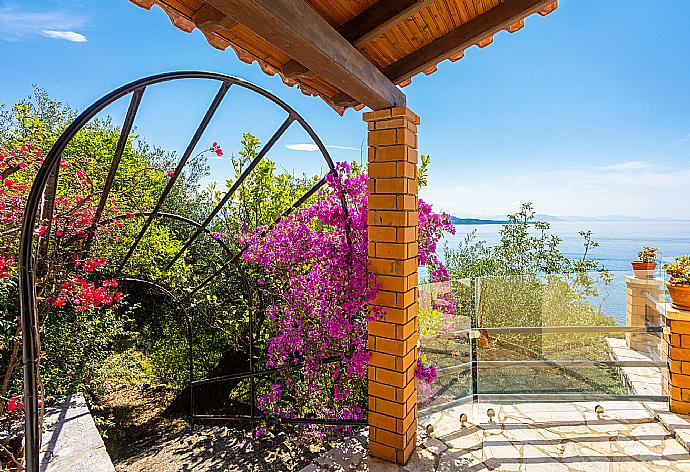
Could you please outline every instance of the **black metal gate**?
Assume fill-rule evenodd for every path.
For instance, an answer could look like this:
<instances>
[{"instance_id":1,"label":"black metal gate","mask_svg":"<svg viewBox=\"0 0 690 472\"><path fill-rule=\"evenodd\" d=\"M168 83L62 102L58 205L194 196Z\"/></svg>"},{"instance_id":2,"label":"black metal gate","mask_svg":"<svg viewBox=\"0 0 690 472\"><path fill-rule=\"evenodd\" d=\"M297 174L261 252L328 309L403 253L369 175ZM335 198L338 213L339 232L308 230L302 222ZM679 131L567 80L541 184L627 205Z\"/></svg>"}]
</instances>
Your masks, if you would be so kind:
<instances>
[{"instance_id":1,"label":"black metal gate","mask_svg":"<svg viewBox=\"0 0 690 472\"><path fill-rule=\"evenodd\" d=\"M271 148L293 123L297 123L309 136L317 146L332 175L337 172L328 151L309 124L292 108L273 94L245 80L217 73L189 71L166 73L140 79L111 92L90 106L71 123L54 144L36 176L28 198L22 227L19 263L19 286L23 344L26 446L26 471L38 471L41 429L39 422L38 395L38 378L40 351L35 288L36 279L33 234L39 218L39 208L50 179L56 179L59 173L61 157L68 144L81 129L107 106L127 96L131 96L128 108L96 211L93 224L87 234L86 247L88 252L97 228L119 219L136 217L144 219L144 224L119 266L117 277L120 281L143 284L170 298L184 318L189 337L189 384L190 394L189 417L193 427L194 420L263 420L267 417L257 412L254 378L276 370L256 369L254 362L254 337L250 336L249 371L241 374L194 380L193 341L193 322L187 308L193 296L231 266L239 263L246 246L234 252L220 239L214 239L221 244L226 255L225 261L197 286L182 293L176 293L152 280L147 280L135 274L123 276L122 271L154 220L158 218L177 221L194 228L192 235L167 265L166 270L202 235L210 236L208 226ZM151 211L122 214L106 220L101 220L109 194L113 186L122 155L146 89L154 85L183 79L200 79L218 82L219 88L154 207ZM234 86L246 89L262 96L287 113L287 117L202 223L184 217L162 211L164 203L208 125L229 89ZM194 390L215 382L226 381L233 378L251 380L251 412L246 415L210 415L196 414L194 406ZM291 418L281 422L346 425L366 424L366 420L356 421L316 418ZM325 175L278 217L277 221L300 207L326 183ZM325 362L338 362L342 357L336 356ZM342 201L343 209L347 216L347 206L343 195ZM250 333L254 321L250 319Z\"/></svg>"}]
</instances>

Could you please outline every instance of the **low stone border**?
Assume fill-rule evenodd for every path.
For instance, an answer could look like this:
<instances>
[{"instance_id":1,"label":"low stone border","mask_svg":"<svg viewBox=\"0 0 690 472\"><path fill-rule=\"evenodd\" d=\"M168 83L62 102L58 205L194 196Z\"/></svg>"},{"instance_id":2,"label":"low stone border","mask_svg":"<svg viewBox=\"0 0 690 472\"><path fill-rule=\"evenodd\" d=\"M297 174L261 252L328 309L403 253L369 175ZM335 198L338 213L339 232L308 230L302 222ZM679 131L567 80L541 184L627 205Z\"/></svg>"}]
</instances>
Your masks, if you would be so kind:
<instances>
[{"instance_id":1,"label":"low stone border","mask_svg":"<svg viewBox=\"0 0 690 472\"><path fill-rule=\"evenodd\" d=\"M82 394L75 394L61 400L52 407L46 409L44 420L45 430L43 434L40 461L40 472L116 472L114 467L88 408L86 401Z\"/></svg>"},{"instance_id":2,"label":"low stone border","mask_svg":"<svg viewBox=\"0 0 690 472\"><path fill-rule=\"evenodd\" d=\"M630 394L645 395L662 395L661 382L661 375L660 368L656 367L619 367L622 379ZM622 361L659 361L627 347L626 339L606 338L608 350L612 359Z\"/></svg>"}]
</instances>

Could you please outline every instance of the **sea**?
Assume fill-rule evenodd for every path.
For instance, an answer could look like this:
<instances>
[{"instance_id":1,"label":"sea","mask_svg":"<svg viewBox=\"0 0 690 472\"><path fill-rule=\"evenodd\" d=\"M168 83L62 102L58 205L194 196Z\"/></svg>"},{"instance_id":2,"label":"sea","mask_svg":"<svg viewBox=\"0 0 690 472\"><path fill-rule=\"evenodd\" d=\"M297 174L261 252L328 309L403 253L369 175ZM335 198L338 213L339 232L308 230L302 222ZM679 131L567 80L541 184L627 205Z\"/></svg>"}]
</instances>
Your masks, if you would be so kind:
<instances>
[{"instance_id":1,"label":"sea","mask_svg":"<svg viewBox=\"0 0 690 472\"><path fill-rule=\"evenodd\" d=\"M636 252L644 246L659 247L662 263L669 262L676 256L690 253L690 221L560 221L550 222L551 228L550 232L562 239L560 250L570 258L581 258L584 250L584 243L579 231L592 231L594 240L600 245L590 251L588 257L601 263L613 276L613 281L609 286L600 286L600 294L594 302L601 306L604 312L614 317L619 324L625 324L625 306L626 300L624 275L632 274L631 261L636 259ZM444 242L451 249L457 247L471 231L476 231L477 239L486 241L490 245L496 245L500 239L499 234L502 224L486 224L484 225L456 225L456 235L446 235ZM440 244L438 253L442 256L443 248Z\"/></svg>"}]
</instances>

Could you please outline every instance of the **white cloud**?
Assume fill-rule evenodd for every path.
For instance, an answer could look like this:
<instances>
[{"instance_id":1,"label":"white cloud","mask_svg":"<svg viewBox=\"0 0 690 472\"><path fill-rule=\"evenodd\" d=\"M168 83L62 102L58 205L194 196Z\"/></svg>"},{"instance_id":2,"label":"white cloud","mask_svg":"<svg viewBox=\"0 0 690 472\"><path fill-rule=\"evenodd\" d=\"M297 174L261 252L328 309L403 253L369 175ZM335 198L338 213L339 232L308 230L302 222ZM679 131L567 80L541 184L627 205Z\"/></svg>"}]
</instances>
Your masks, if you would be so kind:
<instances>
[{"instance_id":1,"label":"white cloud","mask_svg":"<svg viewBox=\"0 0 690 472\"><path fill-rule=\"evenodd\" d=\"M680 139L672 142L672 145L676 145L690 141L690 133L687 134L687 135Z\"/></svg>"},{"instance_id":2,"label":"white cloud","mask_svg":"<svg viewBox=\"0 0 690 472\"><path fill-rule=\"evenodd\" d=\"M83 35L79 33L71 31L61 31L45 30L41 32L47 36L56 39L62 39L73 42L86 42L87 38Z\"/></svg>"},{"instance_id":3,"label":"white cloud","mask_svg":"<svg viewBox=\"0 0 690 472\"><path fill-rule=\"evenodd\" d=\"M630 171L646 169L650 168L652 166L649 162L637 160L611 165L604 167L605 170L622 171Z\"/></svg>"},{"instance_id":4,"label":"white cloud","mask_svg":"<svg viewBox=\"0 0 690 472\"><path fill-rule=\"evenodd\" d=\"M32 36L41 35L73 41L85 41L87 37L75 31L86 25L86 18L61 11L41 11L5 6L0 8L0 41L15 42ZM56 37L46 32L62 34ZM67 38L64 33L71 33ZM80 37L84 39L76 39Z\"/></svg>"},{"instance_id":5,"label":"white cloud","mask_svg":"<svg viewBox=\"0 0 690 472\"><path fill-rule=\"evenodd\" d=\"M319 150L318 145L311 143L296 143L298 144L292 144L286 145L287 149L296 151L315 152ZM360 151L360 148L350 147L346 146L332 145L326 145L326 148L333 149Z\"/></svg>"},{"instance_id":6,"label":"white cloud","mask_svg":"<svg viewBox=\"0 0 690 472\"><path fill-rule=\"evenodd\" d=\"M299 143L301 144L290 144L285 147L290 150L299 151L314 152L319 150L318 146L315 144L303 143Z\"/></svg>"}]
</instances>

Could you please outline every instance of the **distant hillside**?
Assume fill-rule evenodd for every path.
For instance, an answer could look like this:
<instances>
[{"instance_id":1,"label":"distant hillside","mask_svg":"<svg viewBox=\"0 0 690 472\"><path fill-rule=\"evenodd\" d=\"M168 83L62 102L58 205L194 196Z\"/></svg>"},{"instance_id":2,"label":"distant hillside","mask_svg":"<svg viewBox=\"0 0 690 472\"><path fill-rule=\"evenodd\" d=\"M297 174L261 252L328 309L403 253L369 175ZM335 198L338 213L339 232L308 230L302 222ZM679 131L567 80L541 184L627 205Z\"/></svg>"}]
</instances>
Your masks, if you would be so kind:
<instances>
[{"instance_id":1,"label":"distant hillside","mask_svg":"<svg viewBox=\"0 0 690 472\"><path fill-rule=\"evenodd\" d=\"M502 224L507 224L510 222L507 220L479 219L471 218L459 218L451 215L450 220L453 225L478 225L499 224L504 225Z\"/></svg>"},{"instance_id":2,"label":"distant hillside","mask_svg":"<svg viewBox=\"0 0 690 472\"><path fill-rule=\"evenodd\" d=\"M621 215L591 216L579 216L575 215L559 216L544 214L535 214L535 221L552 223L559 222L639 222L662 221L686 221L684 220L675 220L668 218L656 218L654 219L636 216ZM483 218L459 218L451 215L451 220L453 224L462 225L503 224L509 223L504 216L491 215Z\"/></svg>"}]
</instances>

